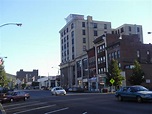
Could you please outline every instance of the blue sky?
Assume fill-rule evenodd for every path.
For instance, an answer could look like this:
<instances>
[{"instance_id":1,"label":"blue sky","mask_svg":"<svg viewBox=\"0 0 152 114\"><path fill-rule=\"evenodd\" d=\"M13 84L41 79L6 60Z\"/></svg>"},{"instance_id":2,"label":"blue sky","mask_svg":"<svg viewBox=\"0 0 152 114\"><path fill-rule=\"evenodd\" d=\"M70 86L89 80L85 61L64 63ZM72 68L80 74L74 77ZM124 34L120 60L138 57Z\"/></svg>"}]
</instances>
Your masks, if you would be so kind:
<instances>
[{"instance_id":1,"label":"blue sky","mask_svg":"<svg viewBox=\"0 0 152 114\"><path fill-rule=\"evenodd\" d=\"M12 25L6 26L0 28L0 57L4 57L6 56L9 58L4 59L5 63L5 69L7 73L14 74L21 69L25 71L31 71L34 69L39 69L39 75L56 75L58 72L58 66L60 63L60 36L59 31L66 23L64 19L70 14L80 14L85 16L85 19L88 15L93 16L94 20L104 21L108 21L112 23L112 29L120 26L123 24L135 24L142 25L143 29L144 43L152 43L152 34L150 35L147 34L148 31L152 31L152 0L0 0L0 25L7 23L20 23L24 24L20 27Z\"/></svg>"}]
</instances>

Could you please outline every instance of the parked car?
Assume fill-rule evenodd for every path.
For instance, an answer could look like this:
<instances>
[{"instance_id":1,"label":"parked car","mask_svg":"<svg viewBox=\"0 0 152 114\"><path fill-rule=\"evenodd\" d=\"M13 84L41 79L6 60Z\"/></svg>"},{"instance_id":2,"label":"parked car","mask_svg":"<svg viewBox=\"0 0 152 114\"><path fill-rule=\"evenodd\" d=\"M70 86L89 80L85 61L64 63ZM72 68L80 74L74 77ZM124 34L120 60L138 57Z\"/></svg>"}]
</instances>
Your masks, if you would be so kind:
<instances>
[{"instance_id":1,"label":"parked car","mask_svg":"<svg viewBox=\"0 0 152 114\"><path fill-rule=\"evenodd\" d=\"M84 89L80 87L72 87L67 90L70 92L84 92Z\"/></svg>"},{"instance_id":2,"label":"parked car","mask_svg":"<svg viewBox=\"0 0 152 114\"><path fill-rule=\"evenodd\" d=\"M66 93L65 89L64 89L61 87L55 87L51 89L51 94L54 95L66 95Z\"/></svg>"},{"instance_id":3,"label":"parked car","mask_svg":"<svg viewBox=\"0 0 152 114\"><path fill-rule=\"evenodd\" d=\"M129 86L123 87L117 91L116 90L115 96L119 99L117 100L122 101L126 99L127 100L135 100L140 103L144 101L145 101L149 100L148 101L152 100L152 91L150 91L146 88L142 86L137 86L139 85L135 86Z\"/></svg>"}]
</instances>

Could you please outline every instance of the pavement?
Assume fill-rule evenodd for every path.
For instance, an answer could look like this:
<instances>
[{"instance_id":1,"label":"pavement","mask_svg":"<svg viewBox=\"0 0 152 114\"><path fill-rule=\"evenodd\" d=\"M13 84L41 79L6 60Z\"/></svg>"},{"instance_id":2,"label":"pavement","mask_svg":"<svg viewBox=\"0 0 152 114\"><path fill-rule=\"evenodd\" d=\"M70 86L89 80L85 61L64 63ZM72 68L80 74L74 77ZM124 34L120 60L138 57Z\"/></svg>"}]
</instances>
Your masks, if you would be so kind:
<instances>
[{"instance_id":1,"label":"pavement","mask_svg":"<svg viewBox=\"0 0 152 114\"><path fill-rule=\"evenodd\" d=\"M0 104L0 114L6 114L6 113L1 103Z\"/></svg>"}]
</instances>

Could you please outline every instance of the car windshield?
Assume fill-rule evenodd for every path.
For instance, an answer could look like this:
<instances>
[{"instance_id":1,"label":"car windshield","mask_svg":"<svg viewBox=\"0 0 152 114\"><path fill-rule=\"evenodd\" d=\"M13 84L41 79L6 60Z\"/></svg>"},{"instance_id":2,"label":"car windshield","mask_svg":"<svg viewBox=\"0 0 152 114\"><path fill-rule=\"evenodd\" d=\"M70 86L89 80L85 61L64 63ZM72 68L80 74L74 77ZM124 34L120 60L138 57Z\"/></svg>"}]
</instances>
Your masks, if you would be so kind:
<instances>
[{"instance_id":1,"label":"car windshield","mask_svg":"<svg viewBox=\"0 0 152 114\"><path fill-rule=\"evenodd\" d=\"M56 90L63 90L63 88L56 88Z\"/></svg>"},{"instance_id":2,"label":"car windshield","mask_svg":"<svg viewBox=\"0 0 152 114\"><path fill-rule=\"evenodd\" d=\"M136 91L148 91L148 89L144 87L140 86L138 87L137 87L132 88Z\"/></svg>"}]
</instances>

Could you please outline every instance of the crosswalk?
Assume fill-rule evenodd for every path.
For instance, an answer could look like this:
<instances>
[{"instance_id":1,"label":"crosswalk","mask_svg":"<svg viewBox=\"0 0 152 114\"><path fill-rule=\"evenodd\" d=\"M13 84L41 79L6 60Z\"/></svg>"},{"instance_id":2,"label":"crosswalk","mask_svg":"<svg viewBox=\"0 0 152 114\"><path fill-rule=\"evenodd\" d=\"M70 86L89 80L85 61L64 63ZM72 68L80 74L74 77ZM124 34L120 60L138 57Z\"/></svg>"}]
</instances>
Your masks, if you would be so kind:
<instances>
[{"instance_id":1,"label":"crosswalk","mask_svg":"<svg viewBox=\"0 0 152 114\"><path fill-rule=\"evenodd\" d=\"M43 101L45 102L41 101L30 101L26 102L18 102L11 104L13 103L9 103L3 104L3 107L6 112L6 114L33 114L37 112L40 112L38 113L36 114L50 114L52 113L64 111L69 109L69 107L65 107L56 105L57 104L52 104L49 102Z\"/></svg>"}]
</instances>

